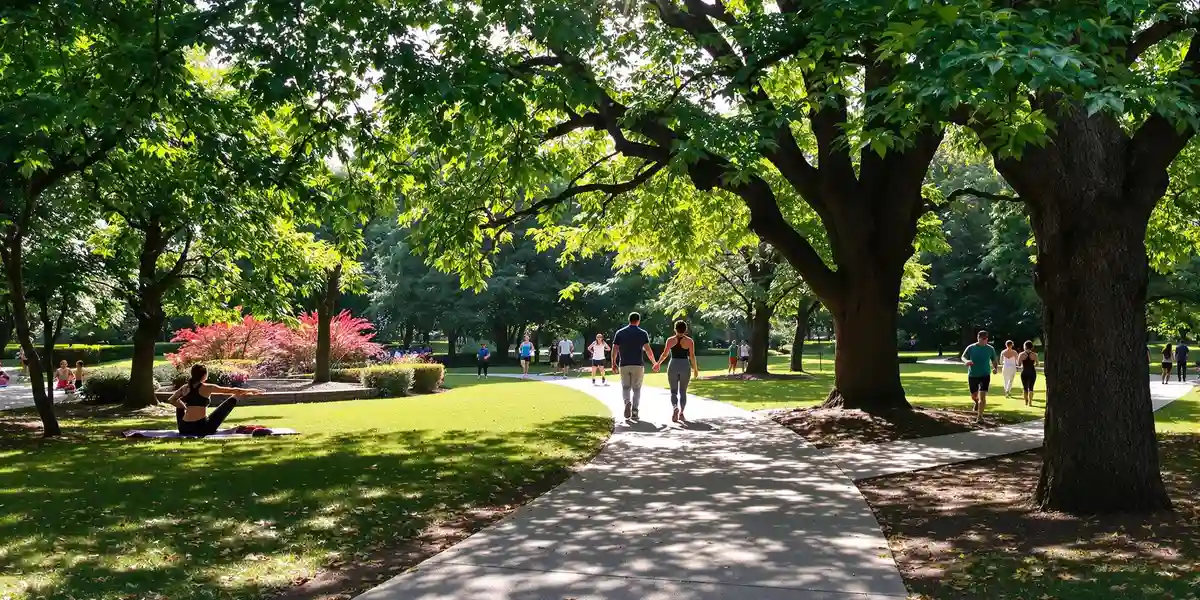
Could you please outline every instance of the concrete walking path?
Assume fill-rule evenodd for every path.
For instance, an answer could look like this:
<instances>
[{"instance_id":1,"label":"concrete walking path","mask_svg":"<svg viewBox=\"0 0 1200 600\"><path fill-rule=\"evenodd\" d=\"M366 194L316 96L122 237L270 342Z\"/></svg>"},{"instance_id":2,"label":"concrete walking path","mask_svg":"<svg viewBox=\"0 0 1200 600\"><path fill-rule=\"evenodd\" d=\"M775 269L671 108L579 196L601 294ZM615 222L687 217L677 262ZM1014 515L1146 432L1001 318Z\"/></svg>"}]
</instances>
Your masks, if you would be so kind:
<instances>
[{"instance_id":1,"label":"concrete walking path","mask_svg":"<svg viewBox=\"0 0 1200 600\"><path fill-rule=\"evenodd\" d=\"M841 466L842 470L855 481L937 467L957 463L1020 452L1041 447L1043 443L1044 420L1037 420L1015 425L940 436L829 450L823 453L826 459ZM1157 411L1193 390L1192 382L1164 385L1153 380L1150 385L1153 410Z\"/></svg>"},{"instance_id":2,"label":"concrete walking path","mask_svg":"<svg viewBox=\"0 0 1200 600\"><path fill-rule=\"evenodd\" d=\"M649 387L643 388L640 423L624 424L619 383L593 387L588 378L531 378L581 390L609 405L619 424L599 455L566 483L540 497L502 521L363 595L358 600L438 600L484 598L491 600L887 600L907 597L906 589L873 513L851 480L832 462L793 433L763 416L699 397L688 398L689 427L672 426L668 391Z\"/></svg>"}]
</instances>

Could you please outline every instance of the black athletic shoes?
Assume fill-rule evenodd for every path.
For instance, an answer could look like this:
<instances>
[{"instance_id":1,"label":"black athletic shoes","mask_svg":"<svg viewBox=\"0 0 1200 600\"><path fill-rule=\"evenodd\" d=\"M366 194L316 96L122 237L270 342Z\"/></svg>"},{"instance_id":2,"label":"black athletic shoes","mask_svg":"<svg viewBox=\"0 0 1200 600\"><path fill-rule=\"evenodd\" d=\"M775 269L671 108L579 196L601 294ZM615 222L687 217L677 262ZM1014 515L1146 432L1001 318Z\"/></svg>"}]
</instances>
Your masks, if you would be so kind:
<instances>
[{"instance_id":1,"label":"black athletic shoes","mask_svg":"<svg viewBox=\"0 0 1200 600\"><path fill-rule=\"evenodd\" d=\"M633 413L632 410L632 404L629 402L625 402L624 407L624 413L623 415L625 419L630 419Z\"/></svg>"}]
</instances>

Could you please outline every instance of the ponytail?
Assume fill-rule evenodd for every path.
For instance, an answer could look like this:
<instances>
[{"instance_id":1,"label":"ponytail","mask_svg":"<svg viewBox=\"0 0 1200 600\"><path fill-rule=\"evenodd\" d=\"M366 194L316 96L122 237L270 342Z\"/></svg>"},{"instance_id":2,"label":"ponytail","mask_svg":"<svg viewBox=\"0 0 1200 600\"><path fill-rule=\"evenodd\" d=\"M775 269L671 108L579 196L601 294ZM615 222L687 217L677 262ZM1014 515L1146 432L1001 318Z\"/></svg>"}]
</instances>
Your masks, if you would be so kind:
<instances>
[{"instance_id":1,"label":"ponytail","mask_svg":"<svg viewBox=\"0 0 1200 600\"><path fill-rule=\"evenodd\" d=\"M192 389L198 388L200 384L204 381L207 375L207 368L202 364L196 364L191 367L190 376L188 383L189 388Z\"/></svg>"}]
</instances>

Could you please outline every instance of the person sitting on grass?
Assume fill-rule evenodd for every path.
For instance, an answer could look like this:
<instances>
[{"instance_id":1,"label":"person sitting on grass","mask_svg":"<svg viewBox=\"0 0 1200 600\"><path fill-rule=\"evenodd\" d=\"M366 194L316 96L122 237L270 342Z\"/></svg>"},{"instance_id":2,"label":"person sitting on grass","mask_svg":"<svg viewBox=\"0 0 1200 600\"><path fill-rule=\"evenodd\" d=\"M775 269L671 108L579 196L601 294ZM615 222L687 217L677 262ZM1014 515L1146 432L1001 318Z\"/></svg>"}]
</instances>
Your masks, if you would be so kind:
<instances>
[{"instance_id":1,"label":"person sitting on grass","mask_svg":"<svg viewBox=\"0 0 1200 600\"><path fill-rule=\"evenodd\" d=\"M167 402L176 406L177 427L180 434L202 436L214 434L236 405L239 397L259 395L263 391L255 388L230 388L207 383L208 370L203 364L192 365L189 381L174 392ZM211 414L206 413L213 393L231 396L216 407Z\"/></svg>"}]
</instances>

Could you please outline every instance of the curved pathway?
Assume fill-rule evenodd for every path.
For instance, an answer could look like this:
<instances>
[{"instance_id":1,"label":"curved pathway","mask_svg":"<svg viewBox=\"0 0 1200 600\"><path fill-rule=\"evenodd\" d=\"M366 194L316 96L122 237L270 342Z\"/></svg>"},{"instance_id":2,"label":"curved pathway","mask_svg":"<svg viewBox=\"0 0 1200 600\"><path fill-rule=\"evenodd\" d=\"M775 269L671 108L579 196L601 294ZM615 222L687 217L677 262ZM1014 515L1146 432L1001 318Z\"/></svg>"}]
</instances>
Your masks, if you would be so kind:
<instances>
[{"instance_id":1,"label":"curved pathway","mask_svg":"<svg viewBox=\"0 0 1200 600\"><path fill-rule=\"evenodd\" d=\"M790 431L761 416L701 397L689 397L688 414L695 422L686 429L671 425L668 391L649 387L643 389L640 424L627 425L618 417L623 407L619 385L592 386L589 379L540 379L586 392L609 406L618 418L613 435L595 460L561 486L540 497L502 521L365 594L359 600L440 600L485 598L489 600L736 600L881 600L907 597L906 588L872 512L852 481L838 467Z\"/></svg>"}]
</instances>

